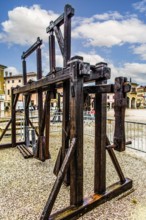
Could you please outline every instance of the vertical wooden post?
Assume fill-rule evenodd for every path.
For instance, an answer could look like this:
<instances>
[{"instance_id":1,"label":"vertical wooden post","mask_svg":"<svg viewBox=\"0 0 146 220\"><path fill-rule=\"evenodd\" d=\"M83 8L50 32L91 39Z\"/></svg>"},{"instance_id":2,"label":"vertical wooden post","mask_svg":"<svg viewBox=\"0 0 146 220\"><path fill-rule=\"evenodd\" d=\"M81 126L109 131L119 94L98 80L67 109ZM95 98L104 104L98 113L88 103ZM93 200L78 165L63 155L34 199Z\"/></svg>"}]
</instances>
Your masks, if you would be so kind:
<instances>
[{"instance_id":1,"label":"vertical wooden post","mask_svg":"<svg viewBox=\"0 0 146 220\"><path fill-rule=\"evenodd\" d=\"M125 150L125 120L124 122L125 116L125 112L127 104L126 92L125 94L124 91L124 85L126 81L127 83L127 78L125 77L118 77L116 78L115 79L115 101L114 105L115 119L115 123L114 140L114 144L116 145L115 150L121 152Z\"/></svg>"},{"instance_id":2,"label":"vertical wooden post","mask_svg":"<svg viewBox=\"0 0 146 220\"><path fill-rule=\"evenodd\" d=\"M46 158L49 159L51 158L49 148L50 133L50 102L51 100L50 95L50 91L47 91L46 100L46 116L45 125L46 129L45 131L46 143L46 147L45 145L46 149L45 150L46 154Z\"/></svg>"},{"instance_id":3,"label":"vertical wooden post","mask_svg":"<svg viewBox=\"0 0 146 220\"><path fill-rule=\"evenodd\" d=\"M53 33L53 30L50 34L49 39L49 55L50 67L50 71L51 73L54 69L55 70L56 65L55 54L55 37Z\"/></svg>"},{"instance_id":4,"label":"vertical wooden post","mask_svg":"<svg viewBox=\"0 0 146 220\"><path fill-rule=\"evenodd\" d=\"M68 134L69 126L69 107L70 81L68 80L63 83L63 120L62 125L63 129L62 136L62 159L64 159L65 155L69 145L69 132ZM70 7L69 5L66 5L64 9L64 55L63 57L64 67L66 67L71 55L71 17L68 16L67 12ZM68 171L66 176L65 177L65 184L68 185L69 185L70 180L69 179L69 171Z\"/></svg>"},{"instance_id":5,"label":"vertical wooden post","mask_svg":"<svg viewBox=\"0 0 146 220\"><path fill-rule=\"evenodd\" d=\"M65 5L64 12L64 58L63 56L64 60L64 67L66 67L68 61L69 61L71 54L71 17L67 15L69 14L67 13L70 8L70 5Z\"/></svg>"},{"instance_id":6,"label":"vertical wooden post","mask_svg":"<svg viewBox=\"0 0 146 220\"><path fill-rule=\"evenodd\" d=\"M24 131L25 135L24 133L25 137L25 142L27 146L28 141L26 140L28 140L27 135L27 131L29 124L29 107L27 106L28 104L28 97L29 99L28 95L25 95L24 102L25 102L24 106L25 104L25 112L24 110L25 116L25 130L24 128L25 132ZM23 82L25 86L27 83L27 71L26 62L24 58L22 62L23 77Z\"/></svg>"},{"instance_id":7,"label":"vertical wooden post","mask_svg":"<svg viewBox=\"0 0 146 220\"><path fill-rule=\"evenodd\" d=\"M16 110L14 105L15 95L13 93L13 88L11 88L11 111L12 123L11 127L12 141L12 147L15 147L16 145Z\"/></svg>"},{"instance_id":8,"label":"vertical wooden post","mask_svg":"<svg viewBox=\"0 0 146 220\"><path fill-rule=\"evenodd\" d=\"M45 124L46 130L45 129L46 145L46 158L51 158L50 151L49 153L49 148L50 132L50 110L51 94L51 90L50 88L47 92L46 99L46 120ZM55 50L55 37L53 33L53 30L50 34L49 39L49 55L50 69L51 74L55 69L56 65Z\"/></svg>"},{"instance_id":9,"label":"vertical wooden post","mask_svg":"<svg viewBox=\"0 0 146 220\"><path fill-rule=\"evenodd\" d=\"M94 183L94 192L100 194L105 192L106 186L106 94L96 94L95 97L95 159L94 164L95 162ZM97 81L96 84L102 84L102 82L101 81Z\"/></svg>"},{"instance_id":10,"label":"vertical wooden post","mask_svg":"<svg viewBox=\"0 0 146 220\"><path fill-rule=\"evenodd\" d=\"M43 98L42 93L42 89L41 87L38 91L38 111L39 127L39 135L43 135L41 133L41 122L42 118L43 106ZM41 61L42 63L41 56L41 49L39 46L36 51L37 61L37 78L38 80L42 78L42 66Z\"/></svg>"},{"instance_id":11,"label":"vertical wooden post","mask_svg":"<svg viewBox=\"0 0 146 220\"><path fill-rule=\"evenodd\" d=\"M71 175L70 182L70 201L71 205L75 205L77 206L82 204L83 200L83 76L79 75L79 61L75 61L73 59L70 67L73 76L71 80L70 95L70 137L71 139L76 138L76 149L71 163L70 172L70 177Z\"/></svg>"},{"instance_id":12,"label":"vertical wooden post","mask_svg":"<svg viewBox=\"0 0 146 220\"><path fill-rule=\"evenodd\" d=\"M25 59L23 59L22 64L23 78L23 84L26 85L27 81L27 72L26 63Z\"/></svg>"}]
</instances>

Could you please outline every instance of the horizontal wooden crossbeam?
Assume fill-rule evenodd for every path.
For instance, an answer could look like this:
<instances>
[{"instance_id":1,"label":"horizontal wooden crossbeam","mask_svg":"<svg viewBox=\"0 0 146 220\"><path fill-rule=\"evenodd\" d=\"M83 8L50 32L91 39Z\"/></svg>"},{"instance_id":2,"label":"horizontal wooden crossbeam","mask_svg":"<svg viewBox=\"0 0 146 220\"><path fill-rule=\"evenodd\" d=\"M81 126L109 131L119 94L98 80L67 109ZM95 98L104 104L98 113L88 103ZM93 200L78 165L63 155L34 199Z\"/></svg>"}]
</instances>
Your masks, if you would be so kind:
<instances>
[{"instance_id":1,"label":"horizontal wooden crossbeam","mask_svg":"<svg viewBox=\"0 0 146 220\"><path fill-rule=\"evenodd\" d=\"M13 148L12 143L5 143L7 144L2 144L0 145L0 149L7 148L11 148L12 146ZM20 142L16 143L16 145L26 144L24 143L26 142Z\"/></svg>"},{"instance_id":2,"label":"horizontal wooden crossbeam","mask_svg":"<svg viewBox=\"0 0 146 220\"><path fill-rule=\"evenodd\" d=\"M14 89L14 94L21 93L29 93L33 92L38 89L40 88L44 88L48 86L49 85L61 82L66 80L70 78L70 74L69 69L64 69L60 71L55 74L57 75L51 74L35 82L33 82L24 86Z\"/></svg>"},{"instance_id":3,"label":"horizontal wooden crossbeam","mask_svg":"<svg viewBox=\"0 0 146 220\"><path fill-rule=\"evenodd\" d=\"M60 27L64 22L64 13L58 17L53 23L53 21L51 22L50 23L49 27L46 28L46 32L48 33L52 31L53 31L54 27L56 26ZM69 5L64 6L68 8L67 12L67 16L68 16L72 17L74 14L74 8L73 8Z\"/></svg>"},{"instance_id":4,"label":"horizontal wooden crossbeam","mask_svg":"<svg viewBox=\"0 0 146 220\"><path fill-rule=\"evenodd\" d=\"M42 40L38 37L36 42L25 52L24 51L21 57L23 59L25 59L27 57L37 49L37 47L38 47L42 44Z\"/></svg>"},{"instance_id":5,"label":"horizontal wooden crossbeam","mask_svg":"<svg viewBox=\"0 0 146 220\"><path fill-rule=\"evenodd\" d=\"M90 211L100 205L123 193L128 190L132 188L132 180L131 180L127 178L126 179L125 183L121 184L120 182L115 183L109 187L106 188L106 192L103 194L102 195L98 194L94 194L86 198L85 197L83 203L81 206L77 207L70 206L55 213L51 215L48 219L51 220L59 219L60 220L64 220L77 219L86 213Z\"/></svg>"},{"instance_id":6,"label":"horizontal wooden crossbeam","mask_svg":"<svg viewBox=\"0 0 146 220\"><path fill-rule=\"evenodd\" d=\"M98 93L114 93L115 91L115 85L113 84L108 84L110 85L104 84L106 85L102 85L86 86L84 88L84 92L87 93L91 94ZM123 92L126 93L130 91L131 90L131 86L129 84L125 84L125 86L123 88Z\"/></svg>"}]
</instances>

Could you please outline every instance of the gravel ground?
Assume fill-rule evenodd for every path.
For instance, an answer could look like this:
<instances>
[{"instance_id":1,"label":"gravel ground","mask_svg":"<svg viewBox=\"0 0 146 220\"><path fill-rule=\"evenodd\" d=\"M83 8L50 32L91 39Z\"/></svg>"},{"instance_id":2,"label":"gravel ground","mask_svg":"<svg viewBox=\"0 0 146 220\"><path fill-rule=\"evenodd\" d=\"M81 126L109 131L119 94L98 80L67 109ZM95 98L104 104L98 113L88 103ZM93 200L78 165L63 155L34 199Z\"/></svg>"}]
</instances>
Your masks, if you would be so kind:
<instances>
[{"instance_id":1,"label":"gravel ground","mask_svg":"<svg viewBox=\"0 0 146 220\"><path fill-rule=\"evenodd\" d=\"M53 169L59 148L61 145L61 137L55 133L51 135L51 145L50 149L51 155L51 159L43 163L33 158L25 160L17 149L6 149L0 150L0 165L1 169L0 188L0 220L17 220L21 219L26 220L35 220L39 219L45 205L51 189L55 180L55 176L53 174ZM129 149L121 153L116 153L122 168L125 175L133 180L133 187L134 191L125 197L122 195L96 208L79 219L86 219L91 220L95 219L100 220L146 220L146 155L136 153ZM84 181L84 197L93 193L93 185L94 143L94 139L86 136L84 140ZM58 196L53 210L57 210L61 208L69 205L69 187L62 186L62 187ZM107 185L110 185L118 180L118 178L110 159L107 153Z\"/></svg>"}]
</instances>

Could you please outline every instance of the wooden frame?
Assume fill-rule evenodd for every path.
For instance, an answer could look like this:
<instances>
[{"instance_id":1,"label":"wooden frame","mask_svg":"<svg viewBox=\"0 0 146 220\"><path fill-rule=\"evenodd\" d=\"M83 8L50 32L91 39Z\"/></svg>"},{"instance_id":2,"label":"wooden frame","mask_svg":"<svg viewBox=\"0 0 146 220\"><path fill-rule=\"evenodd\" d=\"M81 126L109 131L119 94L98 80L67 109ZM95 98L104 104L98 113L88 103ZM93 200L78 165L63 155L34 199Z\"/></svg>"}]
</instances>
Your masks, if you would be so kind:
<instances>
[{"instance_id":1,"label":"wooden frame","mask_svg":"<svg viewBox=\"0 0 146 220\"><path fill-rule=\"evenodd\" d=\"M62 145L56 163L55 173L57 177L45 207L41 216L41 220L52 219L75 219L103 203L126 191L132 187L132 180L125 178L113 150L124 151L126 143L125 138L124 122L126 103L126 93L130 91L130 87L125 77L117 77L114 84L107 85L107 81L110 77L111 71L107 64L102 62L92 65L84 62L82 57L76 56L71 59L71 18L74 14L74 9L69 5L65 5L64 12L56 21L50 23L50 26L46 29L49 35L50 73L44 78L42 78L41 63L41 40L39 40L26 52L22 54L23 64L23 68L24 86L12 89L12 120L8 123L7 128L12 122L12 144L13 148L17 145L16 141L15 108L18 97L21 92L25 95L25 107L26 121L25 126L32 125L29 120L29 114L28 107L31 94L38 92L39 108L39 128L36 152L34 156L38 159L43 160L50 158L49 145L50 119L50 100L55 94L58 86L63 88L63 107L62 138ZM84 93L88 94L95 93L95 159L94 184L93 195L84 199L83 190L83 118ZM116 124L114 138L114 144L111 145L106 134L106 93L115 92L115 118ZM70 186L70 206L58 212L51 214L52 209L61 186L64 183ZM30 54L37 49L37 72L38 80L35 82L27 82L26 75L26 63L25 58ZM119 177L120 181L107 188L106 185L106 152L107 150ZM56 36L63 58L63 68L56 68L55 51L55 36ZM42 101L42 92L46 90L46 97L44 107ZM95 82L95 86L88 86L84 87L84 82L91 82ZM62 35L60 26L64 24L64 35ZM25 143L26 145L26 136Z\"/></svg>"}]
</instances>

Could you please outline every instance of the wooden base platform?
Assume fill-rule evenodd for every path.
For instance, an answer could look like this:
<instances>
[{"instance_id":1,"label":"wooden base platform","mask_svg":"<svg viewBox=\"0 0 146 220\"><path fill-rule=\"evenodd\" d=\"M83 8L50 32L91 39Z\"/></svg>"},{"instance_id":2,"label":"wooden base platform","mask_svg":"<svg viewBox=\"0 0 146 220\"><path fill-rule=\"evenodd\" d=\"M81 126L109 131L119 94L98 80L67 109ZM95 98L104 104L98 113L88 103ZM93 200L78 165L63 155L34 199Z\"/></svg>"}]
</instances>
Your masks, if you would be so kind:
<instances>
[{"instance_id":1,"label":"wooden base platform","mask_svg":"<svg viewBox=\"0 0 146 220\"><path fill-rule=\"evenodd\" d=\"M57 212L53 214L49 217L49 220L64 220L77 219L83 215L99 205L104 203L109 200L132 188L132 180L131 180L127 178L126 179L125 183L122 184L119 182L116 183L107 188L107 189L105 193L101 195L97 194L93 194L92 196L85 198L82 205L78 207L74 207L70 206Z\"/></svg>"},{"instance_id":2,"label":"wooden base platform","mask_svg":"<svg viewBox=\"0 0 146 220\"><path fill-rule=\"evenodd\" d=\"M27 147L23 144L21 145L17 145L17 148L25 159L27 159L33 157L33 156L32 152L27 148L29 147Z\"/></svg>"}]
</instances>

